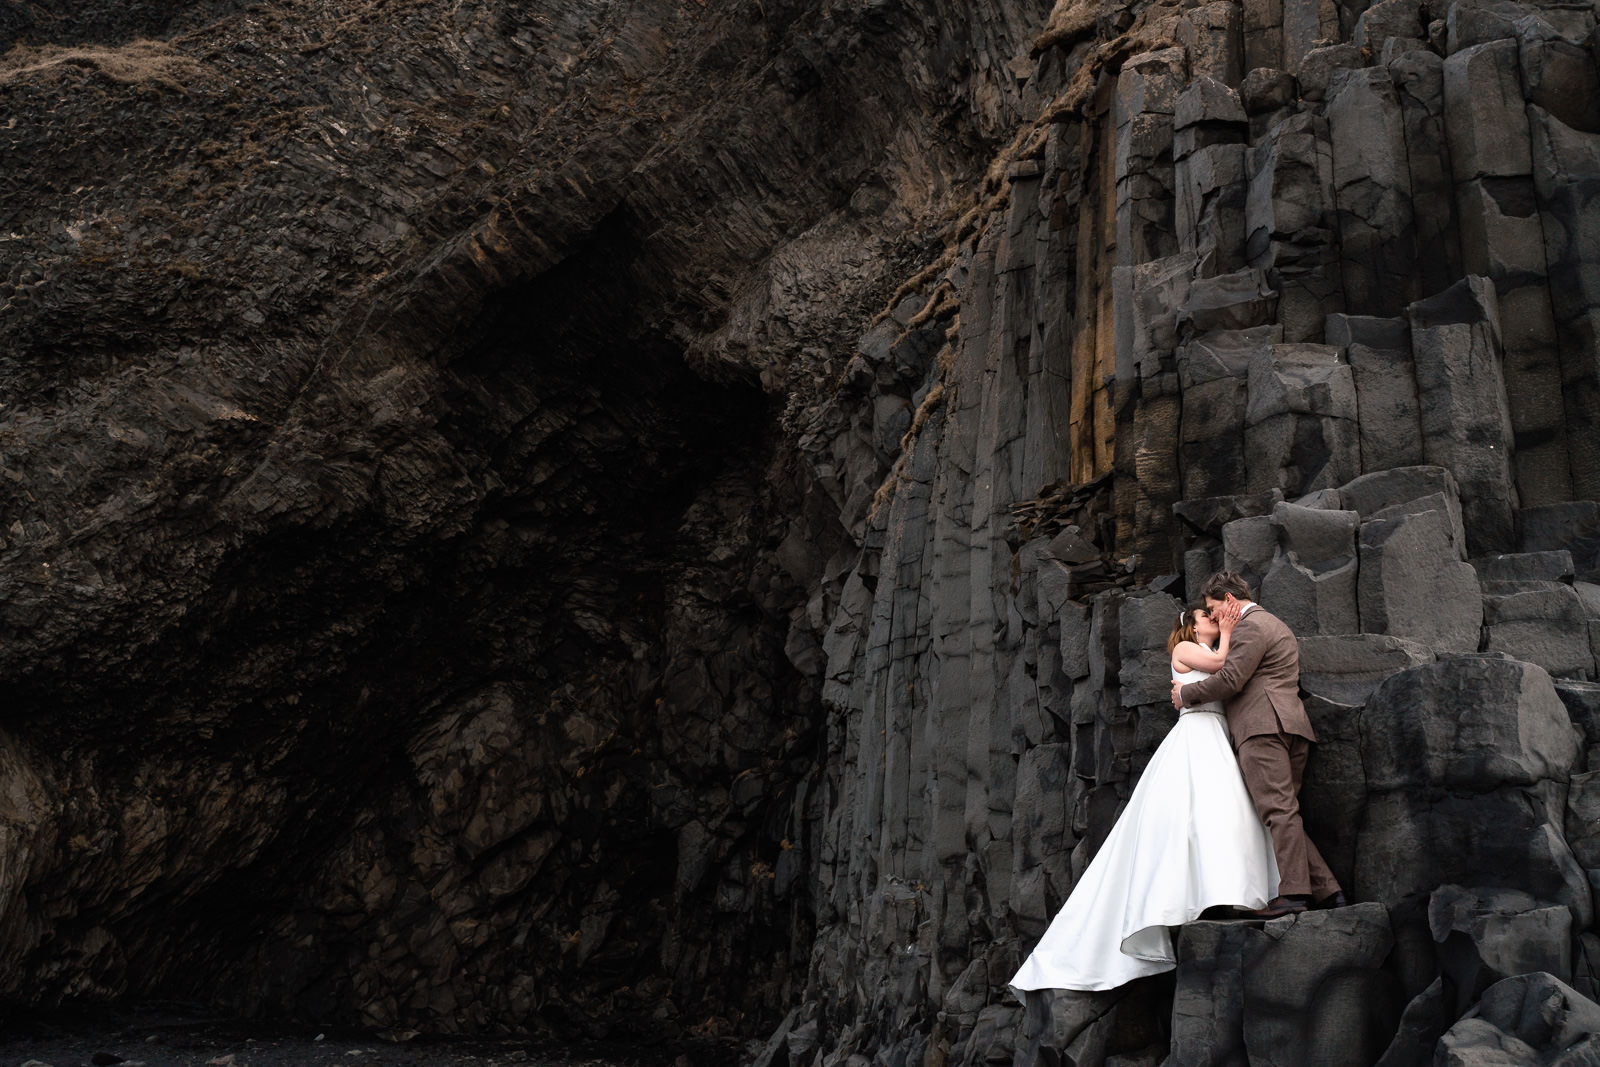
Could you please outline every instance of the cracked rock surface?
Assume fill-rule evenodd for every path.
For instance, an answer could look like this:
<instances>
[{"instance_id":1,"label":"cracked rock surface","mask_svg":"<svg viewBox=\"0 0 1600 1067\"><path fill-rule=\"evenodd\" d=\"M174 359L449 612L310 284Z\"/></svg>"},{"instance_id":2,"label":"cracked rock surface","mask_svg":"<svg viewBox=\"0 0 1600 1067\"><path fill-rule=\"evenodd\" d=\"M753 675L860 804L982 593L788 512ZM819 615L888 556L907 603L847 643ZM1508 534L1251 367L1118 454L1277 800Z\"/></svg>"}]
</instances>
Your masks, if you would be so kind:
<instances>
[{"instance_id":1,"label":"cracked rock surface","mask_svg":"<svg viewBox=\"0 0 1600 1067\"><path fill-rule=\"evenodd\" d=\"M1351 1064L1461 1062L1577 1040L1600 992L1596 833L1600 734L1600 122L1594 7L1509 0L1039 4L1013 0L643 5L507 0L140 4L39 0L0 16L0 348L0 996L25 1005L183 997L229 1012L446 1033L743 1039L756 1063L1307 1063L1308 1042ZM1164 642L1174 614L1219 566L1241 570L1302 638L1303 690L1322 742L1306 774L1306 821L1357 906L1264 924L1192 924L1177 972L1106 996L1012 999L1003 986L1088 863L1167 728Z\"/></svg>"}]
</instances>

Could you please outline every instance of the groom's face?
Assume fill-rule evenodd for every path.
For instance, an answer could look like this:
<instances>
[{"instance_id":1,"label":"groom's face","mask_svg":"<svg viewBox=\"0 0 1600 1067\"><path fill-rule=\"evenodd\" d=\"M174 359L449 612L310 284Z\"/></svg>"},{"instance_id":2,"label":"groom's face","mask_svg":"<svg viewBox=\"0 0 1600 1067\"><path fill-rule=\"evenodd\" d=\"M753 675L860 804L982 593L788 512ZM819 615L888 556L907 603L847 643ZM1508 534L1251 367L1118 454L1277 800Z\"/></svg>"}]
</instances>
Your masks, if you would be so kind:
<instances>
[{"instance_id":1,"label":"groom's face","mask_svg":"<svg viewBox=\"0 0 1600 1067\"><path fill-rule=\"evenodd\" d=\"M1221 599L1206 597L1205 602L1208 613L1215 619L1219 611L1230 603L1233 599L1230 595Z\"/></svg>"}]
</instances>

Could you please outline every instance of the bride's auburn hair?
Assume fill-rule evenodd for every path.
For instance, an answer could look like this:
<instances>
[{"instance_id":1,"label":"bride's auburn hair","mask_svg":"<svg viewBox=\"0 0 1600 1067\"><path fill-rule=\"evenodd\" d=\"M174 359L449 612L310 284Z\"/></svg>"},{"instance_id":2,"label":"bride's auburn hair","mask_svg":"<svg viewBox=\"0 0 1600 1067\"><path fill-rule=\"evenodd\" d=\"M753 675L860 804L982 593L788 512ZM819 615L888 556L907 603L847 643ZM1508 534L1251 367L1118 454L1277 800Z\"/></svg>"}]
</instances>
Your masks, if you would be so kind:
<instances>
[{"instance_id":1,"label":"bride's auburn hair","mask_svg":"<svg viewBox=\"0 0 1600 1067\"><path fill-rule=\"evenodd\" d=\"M1175 622L1167 643L1167 650L1170 656L1178 644L1186 641L1190 642L1199 643L1194 627L1196 612L1206 610L1197 606L1196 608L1187 608L1180 612Z\"/></svg>"}]
</instances>

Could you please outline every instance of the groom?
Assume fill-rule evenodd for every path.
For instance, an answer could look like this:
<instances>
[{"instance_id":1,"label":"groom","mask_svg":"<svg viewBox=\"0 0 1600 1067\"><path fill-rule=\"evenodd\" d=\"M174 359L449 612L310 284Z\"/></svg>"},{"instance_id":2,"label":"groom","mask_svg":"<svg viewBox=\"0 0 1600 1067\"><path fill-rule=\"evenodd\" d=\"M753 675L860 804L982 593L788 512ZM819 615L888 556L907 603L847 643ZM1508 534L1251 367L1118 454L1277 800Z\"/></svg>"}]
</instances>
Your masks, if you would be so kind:
<instances>
[{"instance_id":1,"label":"groom","mask_svg":"<svg viewBox=\"0 0 1600 1067\"><path fill-rule=\"evenodd\" d=\"M1231 736L1246 787L1272 838L1280 876L1279 895L1254 915L1271 918L1316 907L1342 906L1345 901L1337 881L1303 828L1297 797L1310 747L1316 738L1298 694L1298 643L1287 625L1251 601L1249 587L1239 574L1224 570L1211 576L1200 591L1214 620L1230 613L1237 620L1224 666L1207 679L1185 685L1174 681L1171 695L1176 709L1222 699Z\"/></svg>"}]
</instances>

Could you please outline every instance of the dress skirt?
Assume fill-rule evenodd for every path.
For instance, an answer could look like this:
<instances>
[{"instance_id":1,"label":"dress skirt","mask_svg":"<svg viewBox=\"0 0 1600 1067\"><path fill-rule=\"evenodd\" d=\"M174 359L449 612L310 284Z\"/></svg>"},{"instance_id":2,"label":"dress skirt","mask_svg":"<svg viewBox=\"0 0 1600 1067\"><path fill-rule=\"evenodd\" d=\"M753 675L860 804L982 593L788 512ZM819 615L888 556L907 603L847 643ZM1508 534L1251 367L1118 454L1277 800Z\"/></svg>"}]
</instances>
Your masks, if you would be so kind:
<instances>
[{"instance_id":1,"label":"dress skirt","mask_svg":"<svg viewBox=\"0 0 1600 1067\"><path fill-rule=\"evenodd\" d=\"M1208 710L1185 710L1153 755L1117 822L1031 955L1008 984L1018 992L1048 988L1104 990L1176 967L1171 927L1187 923L1215 904L1259 909L1277 893L1278 874L1270 836L1257 815L1239 772L1222 713Z\"/></svg>"}]
</instances>

